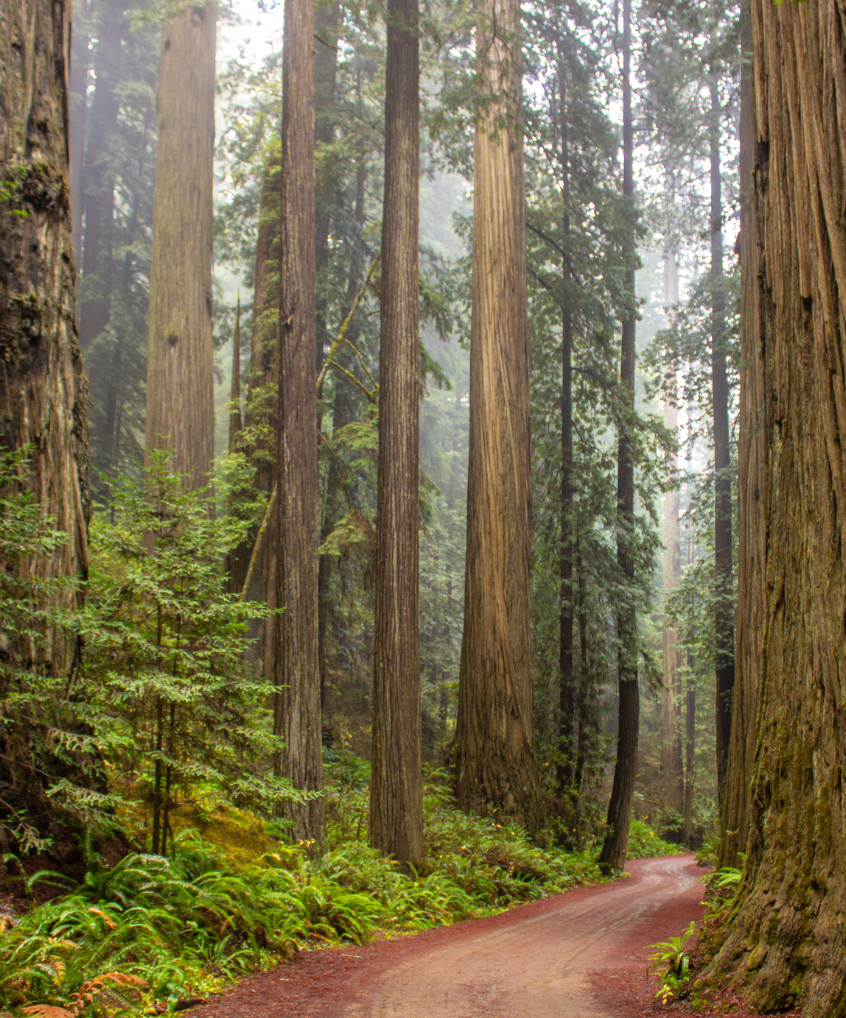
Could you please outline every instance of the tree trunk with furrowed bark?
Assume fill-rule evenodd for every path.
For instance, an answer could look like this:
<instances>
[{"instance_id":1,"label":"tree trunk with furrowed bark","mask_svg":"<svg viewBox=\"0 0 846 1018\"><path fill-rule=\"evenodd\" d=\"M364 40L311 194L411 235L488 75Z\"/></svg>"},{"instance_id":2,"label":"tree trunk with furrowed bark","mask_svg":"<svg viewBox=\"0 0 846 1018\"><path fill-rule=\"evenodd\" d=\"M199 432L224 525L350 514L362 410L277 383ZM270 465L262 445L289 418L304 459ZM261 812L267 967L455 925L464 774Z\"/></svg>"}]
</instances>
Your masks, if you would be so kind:
<instances>
[{"instance_id":1,"label":"tree trunk with furrowed bark","mask_svg":"<svg viewBox=\"0 0 846 1018\"><path fill-rule=\"evenodd\" d=\"M19 564L16 557L0 562L2 574L20 575L25 584L67 577L69 584L50 588L52 598L66 608L78 605L81 596L78 582L87 577L89 500L87 445L87 391L74 317L74 261L71 233L68 127L70 3L59 0L1 0L0 5L0 319L0 446L7 451L29 448L29 461L20 481L36 494L45 513L68 540ZM46 796L41 774L32 768L29 744L7 743L7 726L0 726L0 833L9 810L21 810L42 833L50 832L56 805ZM41 641L4 632L3 659L53 677L71 675L79 645L56 628ZM5 698L8 666L0 677L0 700ZM60 846L54 841L53 851L60 855Z\"/></svg>"},{"instance_id":2,"label":"tree trunk with furrowed bark","mask_svg":"<svg viewBox=\"0 0 846 1018\"><path fill-rule=\"evenodd\" d=\"M184 476L188 488L205 487L212 464L214 429L212 329L212 225L216 13L214 4L192 6L168 19L163 26L157 105L157 146L150 281L146 435L147 454L158 448L171 451L173 472Z\"/></svg>"},{"instance_id":3,"label":"tree trunk with furrowed bark","mask_svg":"<svg viewBox=\"0 0 846 1018\"><path fill-rule=\"evenodd\" d=\"M418 192L419 164L419 49L417 0L389 0L386 94L385 194L382 239L380 379L376 581L372 747L372 772L370 788L370 836L373 846L401 863L419 868L424 859L420 716L420 669L418 627L419 508L419 403Z\"/></svg>"},{"instance_id":4,"label":"tree trunk with furrowed bark","mask_svg":"<svg viewBox=\"0 0 846 1018\"><path fill-rule=\"evenodd\" d=\"M540 804L538 776L534 757L529 616L530 464L527 312L519 22L518 0L478 0L477 71L481 91L491 98L477 120L475 143L472 308L470 368L470 422L464 631L462 641L456 745L456 790L460 807L518 818L531 830L539 826Z\"/></svg>"},{"instance_id":5,"label":"tree trunk with furrowed bark","mask_svg":"<svg viewBox=\"0 0 846 1018\"><path fill-rule=\"evenodd\" d=\"M314 0L286 0L283 62L282 185L279 344L279 473L277 505L278 540L275 548L278 615L274 680L277 689L274 715L276 732L285 740L278 768L300 790L323 793L322 740L317 633L318 586L317 523L318 506L315 299L314 146L314 67L313 62ZM314 842L321 850L325 840L325 813L322 794L285 807L293 840Z\"/></svg>"},{"instance_id":6,"label":"tree trunk with furrowed bark","mask_svg":"<svg viewBox=\"0 0 846 1018\"><path fill-rule=\"evenodd\" d=\"M759 1010L781 1010L799 1001L805 1018L838 1018L846 1013L846 879L846 797L843 778L843 702L846 695L846 457L846 222L846 5L840 0L778 6L766 0L751 2L755 97L753 225L757 233L756 251L742 240L744 257L756 259L743 281L756 289L744 299L743 419L755 440L743 439L741 485L747 519L741 521L745 557L740 610L740 683L755 682L747 663L757 663L757 732L748 808L747 861L726 940L711 970L719 977L730 972ZM729 770L733 781L741 780L749 756L740 736L731 745L741 765ZM748 334L750 298L757 332Z\"/></svg>"}]
</instances>

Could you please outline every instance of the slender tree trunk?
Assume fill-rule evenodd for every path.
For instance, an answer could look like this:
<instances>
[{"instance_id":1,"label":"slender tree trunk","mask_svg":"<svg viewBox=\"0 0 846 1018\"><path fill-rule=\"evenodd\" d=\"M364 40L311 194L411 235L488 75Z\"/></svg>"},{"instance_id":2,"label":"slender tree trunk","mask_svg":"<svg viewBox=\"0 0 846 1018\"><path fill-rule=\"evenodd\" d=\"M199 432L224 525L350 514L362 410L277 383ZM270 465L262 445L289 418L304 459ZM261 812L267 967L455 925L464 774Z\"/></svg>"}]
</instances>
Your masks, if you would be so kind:
<instances>
[{"instance_id":1,"label":"slender tree trunk","mask_svg":"<svg viewBox=\"0 0 846 1018\"><path fill-rule=\"evenodd\" d=\"M630 71L631 47L631 0L623 0L623 117L624 195L629 201L632 220L626 231L623 254L626 267L625 284L628 306L622 325L621 354L621 388L624 394L624 404L621 408L619 429L617 503L619 526L617 553L621 577L627 587L617 612L619 709L616 763L607 820L607 832L599 860L601 866L612 871L621 871L626 859L637 765L639 722L639 699L637 653L637 618L633 591L635 576L634 549L634 473L632 425L631 417L634 409L635 351L636 312L633 156L633 130Z\"/></svg>"},{"instance_id":2,"label":"slender tree trunk","mask_svg":"<svg viewBox=\"0 0 846 1018\"><path fill-rule=\"evenodd\" d=\"M232 372L231 376L228 445L228 455L233 455L241 451L240 436L243 428L241 406L241 307L239 294L236 312L236 318L233 339ZM250 540L243 540L226 555L225 570L228 576L228 588L231 593L240 594L245 580L252 548Z\"/></svg>"},{"instance_id":3,"label":"slender tree trunk","mask_svg":"<svg viewBox=\"0 0 846 1018\"><path fill-rule=\"evenodd\" d=\"M723 276L722 189L720 158L720 123L721 109L716 68L712 68L709 77L710 115L709 129L711 205L711 275L712 297L711 322L712 406L714 437L715 501L715 596L716 750L719 799L723 803L731 728L732 696L734 681L734 627L733 620L731 466L729 435L729 402L725 342L725 292Z\"/></svg>"},{"instance_id":4,"label":"slender tree trunk","mask_svg":"<svg viewBox=\"0 0 846 1018\"><path fill-rule=\"evenodd\" d=\"M389 0L386 90L385 192L382 237L381 322L377 536L372 749L372 773L370 787L370 839L374 847L405 865L419 867L424 859L420 715L420 668L418 631L419 493L418 187L419 169L419 49L417 0Z\"/></svg>"},{"instance_id":5,"label":"slender tree trunk","mask_svg":"<svg viewBox=\"0 0 846 1018\"><path fill-rule=\"evenodd\" d=\"M250 438L244 450L255 470L255 487L270 497L277 480L277 453L279 387L278 360L279 293L271 267L280 260L281 157L277 150L269 154L262 181L259 206L259 225L254 266L254 294L250 353L249 392L245 410L245 428ZM275 556L268 551L277 545L277 514L270 513L266 529L251 535L251 559L242 589L242 599L262 602L272 609L276 606L276 575L273 566ZM250 626L250 654L255 668L261 670L265 681L273 683L275 672L276 618L271 615Z\"/></svg>"},{"instance_id":6,"label":"slender tree trunk","mask_svg":"<svg viewBox=\"0 0 846 1018\"><path fill-rule=\"evenodd\" d=\"M336 184L336 163L327 155L335 135L336 113L335 95L338 51L337 47L340 13L338 0L318 8L315 13L314 73L315 77L315 148L320 157L320 169L316 177L315 212L315 242L316 272L318 281L329 263L330 255L329 239L332 214L332 200ZM328 288L322 287L317 298L317 370L319 371L329 340L326 318Z\"/></svg>"},{"instance_id":7,"label":"slender tree trunk","mask_svg":"<svg viewBox=\"0 0 846 1018\"><path fill-rule=\"evenodd\" d=\"M213 4L192 7L170 18L163 27L157 107L158 130L150 280L146 436L147 454L158 448L172 451L172 471L183 476L188 487L195 489L207 484L213 458L212 253L212 217L216 10Z\"/></svg>"},{"instance_id":8,"label":"slender tree trunk","mask_svg":"<svg viewBox=\"0 0 846 1018\"><path fill-rule=\"evenodd\" d=\"M121 0L112 0L101 5L102 15L97 26L98 40L94 61L95 89L87 120L87 140L84 171L85 213L81 295L79 310L79 333L82 350L87 351L92 341L104 331L109 324L113 265L112 256L115 198L114 154L110 149L117 132L119 105L116 89L120 73L121 45L125 28L124 7ZM102 401L93 378L92 397L97 404Z\"/></svg>"},{"instance_id":9,"label":"slender tree trunk","mask_svg":"<svg viewBox=\"0 0 846 1018\"><path fill-rule=\"evenodd\" d=\"M684 787L683 827L684 845L691 847L693 820L693 800L695 789L695 747L696 725L696 688L694 675L688 677L688 687L686 693L686 708L685 719L686 723L685 742L686 761Z\"/></svg>"},{"instance_id":10,"label":"slender tree trunk","mask_svg":"<svg viewBox=\"0 0 846 1018\"><path fill-rule=\"evenodd\" d=\"M326 700L330 589L337 556L320 554L318 575L318 637L321 703L322 710ZM363 261L358 241L364 224L365 210L364 205L367 164L362 160L357 167L354 218L357 237L352 249L345 306L350 308L361 287L364 272ZM326 540L343 514L342 478L337 459L332 456L328 469L320 538L321 544ZM336 381L334 394L332 429L333 435L354 419L354 408L349 384L340 376ZM349 339L355 344L359 323L354 318L349 327ZM338 362L344 367L348 352L346 346L338 355Z\"/></svg>"},{"instance_id":11,"label":"slender tree trunk","mask_svg":"<svg viewBox=\"0 0 846 1018\"><path fill-rule=\"evenodd\" d=\"M259 226L254 267L254 294L250 356L249 396L246 409L245 424L251 435L251 443L247 452L256 471L256 487L269 494L276 480L275 436L278 432L278 314L279 298L278 287L273 287L271 267L279 261L281 155L277 152L270 154L264 171L259 206Z\"/></svg>"},{"instance_id":12,"label":"slender tree trunk","mask_svg":"<svg viewBox=\"0 0 846 1018\"><path fill-rule=\"evenodd\" d=\"M758 281L761 235L758 206L755 200L756 137L754 80L751 66L752 52L750 12L745 8L741 21L742 54L740 148L740 209L741 321L740 350L741 392L738 427L738 595L736 649L736 679L733 701L731 739L722 813L722 839L719 862L721 866L737 865L739 853L745 849L749 833L749 787L754 771L759 680L762 665L760 639L766 611L766 486L762 483L767 469L767 441L772 419L772 405L765 394L764 308Z\"/></svg>"},{"instance_id":13,"label":"slender tree trunk","mask_svg":"<svg viewBox=\"0 0 846 1018\"><path fill-rule=\"evenodd\" d=\"M678 633L669 619L665 618L663 626L662 717L662 744L661 763L665 806L681 816L684 808L684 778L680 716L682 695L680 675L680 655L678 647ZM664 598L668 598L678 587L680 579L678 494L675 489L664 493ZM670 322L674 318L678 297L678 255L676 238L670 235L664 251L664 302ZM674 402L676 395L674 390L665 403L664 425L674 436L677 429L677 409Z\"/></svg>"},{"instance_id":14,"label":"slender tree trunk","mask_svg":"<svg viewBox=\"0 0 846 1018\"><path fill-rule=\"evenodd\" d=\"M69 86L70 90L69 105L70 122L69 135L72 230L74 257L74 264L78 273L82 265L82 226L84 209L83 168L85 152L86 126L88 109L87 92L89 76L90 40L87 27L84 23L89 11L89 0L78 0L77 17L82 16L82 25L78 20L73 29Z\"/></svg>"},{"instance_id":15,"label":"slender tree trunk","mask_svg":"<svg viewBox=\"0 0 846 1018\"><path fill-rule=\"evenodd\" d=\"M580 698L579 681L574 668L573 647L574 629L573 546L572 532L573 520L573 407L572 380L572 314L568 298L568 266L566 261L561 265L564 288L564 304L562 308L562 374L561 407L562 427L561 450L562 454L560 523L561 531L560 569L559 720L559 761L557 771L558 793L565 810L565 823L570 829L569 815L576 806L577 791L573 788L580 717L578 709ZM558 74L559 88L559 105L560 157L562 172L562 233L565 250L569 241L570 221L568 113L564 64L559 58Z\"/></svg>"},{"instance_id":16,"label":"slender tree trunk","mask_svg":"<svg viewBox=\"0 0 846 1018\"><path fill-rule=\"evenodd\" d=\"M846 529L846 322L846 225L842 214L846 203L846 42L843 5L835 0L799 5L752 1L756 126L754 175L759 244L754 273L761 327L744 378L746 387L763 377L762 414L754 420L765 448L750 485L756 443L746 446L747 464L741 483L763 509L754 511L747 532L757 538L758 511L763 512L764 562L755 563L756 543L746 546L748 583L759 573L766 577L760 630L742 633L740 644L759 663L754 768L751 779L746 863L723 946L711 974L731 974L757 1010L780 1011L799 1003L804 1018L838 1018L846 1000L846 880L846 807L843 777L843 703L846 696L846 565L843 552ZM747 421L758 392L741 394ZM751 623L746 602L739 616L744 628Z\"/></svg>"},{"instance_id":17,"label":"slender tree trunk","mask_svg":"<svg viewBox=\"0 0 846 1018\"><path fill-rule=\"evenodd\" d=\"M538 827L540 814L539 782L534 757L529 615L530 484L528 359L524 205L520 82L519 5L517 0L478 0L477 73L482 93L494 97L478 118L476 128L470 388L470 423L464 629L462 642L456 746L456 787L459 806L484 812L493 809L522 821L531 831Z\"/></svg>"},{"instance_id":18,"label":"slender tree trunk","mask_svg":"<svg viewBox=\"0 0 846 1018\"><path fill-rule=\"evenodd\" d=\"M283 610L277 619L275 731L285 739L279 767L299 790L323 793L322 742L317 634L317 410L315 369L314 128L313 0L286 0L283 60L282 187L279 347L279 471L276 564L278 604ZM323 794L299 803L287 804L285 811L294 841L313 841L321 851L326 838Z\"/></svg>"}]
</instances>

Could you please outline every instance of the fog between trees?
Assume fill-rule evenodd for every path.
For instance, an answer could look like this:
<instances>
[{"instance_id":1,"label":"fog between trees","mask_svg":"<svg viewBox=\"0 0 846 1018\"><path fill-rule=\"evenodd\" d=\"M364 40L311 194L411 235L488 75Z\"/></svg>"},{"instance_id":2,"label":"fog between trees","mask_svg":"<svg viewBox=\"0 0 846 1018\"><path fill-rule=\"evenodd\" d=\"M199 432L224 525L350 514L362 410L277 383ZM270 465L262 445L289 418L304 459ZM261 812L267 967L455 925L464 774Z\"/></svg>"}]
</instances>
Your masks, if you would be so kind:
<instances>
[{"instance_id":1,"label":"fog between trees","mask_svg":"<svg viewBox=\"0 0 846 1018\"><path fill-rule=\"evenodd\" d=\"M623 869L632 816L683 846L718 838L720 863L744 867L729 923L715 938L712 977L736 980L759 1006L844 1014L842 789L839 717L846 662L843 560L844 398L843 43L839 0L779 5L622 0L621 4L295 0L267 8L139 5L129 0L13 0L0 11L2 50L0 327L7 510L21 522L1 551L7 579L0 738L0 819L4 846L69 854L75 830L113 838L120 795L148 801L150 849L167 852L171 818L199 780L216 783L319 855L326 844L323 762L362 758L371 764L369 840L405 868L427 866L422 817L422 768L438 771L462 810L521 824L540 842L595 847L608 871ZM161 564L155 580L126 580L140 562ZM110 630L129 602L140 614ZM136 503L125 481L144 478ZM256 35L275 40L259 59Z\"/></svg>"}]
</instances>

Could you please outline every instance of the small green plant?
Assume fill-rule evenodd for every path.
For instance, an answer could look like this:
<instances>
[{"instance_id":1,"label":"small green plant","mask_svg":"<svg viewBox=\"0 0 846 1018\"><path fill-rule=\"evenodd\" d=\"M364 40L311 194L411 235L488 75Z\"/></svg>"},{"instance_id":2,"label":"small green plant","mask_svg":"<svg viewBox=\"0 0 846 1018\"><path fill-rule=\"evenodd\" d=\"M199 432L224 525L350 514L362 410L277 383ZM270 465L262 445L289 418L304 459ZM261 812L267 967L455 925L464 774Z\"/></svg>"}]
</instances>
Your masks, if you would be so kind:
<instances>
[{"instance_id":1,"label":"small green plant","mask_svg":"<svg viewBox=\"0 0 846 1018\"><path fill-rule=\"evenodd\" d=\"M656 972L663 968L661 975L661 986L656 996L665 1003L672 999L686 986L689 979L690 959L687 949L687 944L695 929L695 921L692 921L686 931L680 936L670 938L666 941L650 945L649 949L653 952L649 957Z\"/></svg>"},{"instance_id":2,"label":"small green plant","mask_svg":"<svg viewBox=\"0 0 846 1018\"><path fill-rule=\"evenodd\" d=\"M631 822L627 856L630 859L649 858L677 854L682 850L679 845L662 840L646 820L633 818Z\"/></svg>"}]
</instances>

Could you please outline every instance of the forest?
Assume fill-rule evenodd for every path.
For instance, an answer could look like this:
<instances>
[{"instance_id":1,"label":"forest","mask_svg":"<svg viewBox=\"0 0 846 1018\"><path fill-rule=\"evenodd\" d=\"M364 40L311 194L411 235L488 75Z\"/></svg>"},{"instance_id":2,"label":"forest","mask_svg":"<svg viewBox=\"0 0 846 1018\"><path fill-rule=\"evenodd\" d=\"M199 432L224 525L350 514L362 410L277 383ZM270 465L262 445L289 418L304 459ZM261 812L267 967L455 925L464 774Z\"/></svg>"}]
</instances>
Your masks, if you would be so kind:
<instances>
[{"instance_id":1,"label":"forest","mask_svg":"<svg viewBox=\"0 0 846 1018\"><path fill-rule=\"evenodd\" d=\"M846 820L841 729L846 682L846 4L838 0L229 0L3 0L0 20L0 1016L50 1018L173 1013L316 944L354 943L499 912L516 903L619 877L629 860L692 851L717 870L699 949L698 988L730 987L753 1009L823 1018L846 1016Z\"/></svg>"}]
</instances>

